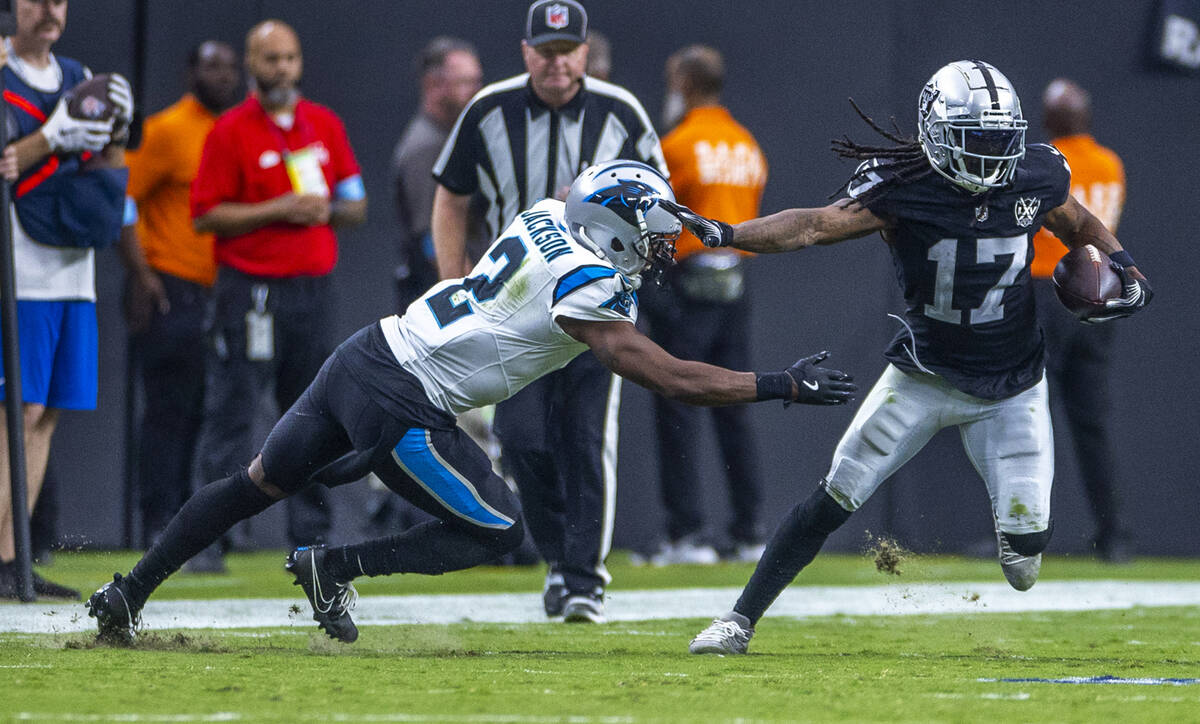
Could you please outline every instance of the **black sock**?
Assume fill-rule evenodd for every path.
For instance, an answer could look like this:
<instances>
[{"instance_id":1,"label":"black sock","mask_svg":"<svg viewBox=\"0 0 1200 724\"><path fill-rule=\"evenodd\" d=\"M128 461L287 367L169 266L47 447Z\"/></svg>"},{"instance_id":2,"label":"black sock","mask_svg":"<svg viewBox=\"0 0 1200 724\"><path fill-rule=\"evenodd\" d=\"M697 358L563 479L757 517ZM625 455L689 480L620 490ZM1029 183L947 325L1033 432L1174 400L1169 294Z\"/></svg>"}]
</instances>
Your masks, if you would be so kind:
<instances>
[{"instance_id":1,"label":"black sock","mask_svg":"<svg viewBox=\"0 0 1200 724\"><path fill-rule=\"evenodd\" d=\"M827 492L822 484L808 499L794 507L771 538L751 578L734 608L735 612L747 617L753 625L806 565L812 561L829 535L848 519L851 513L840 506Z\"/></svg>"},{"instance_id":2,"label":"black sock","mask_svg":"<svg viewBox=\"0 0 1200 724\"><path fill-rule=\"evenodd\" d=\"M479 534L440 520L433 520L413 526L400 534L330 549L323 563L325 570L338 581L349 581L360 575L376 576L394 573L416 573L432 575L469 568L489 561L519 545L523 538L523 526L519 521L508 529Z\"/></svg>"},{"instance_id":3,"label":"black sock","mask_svg":"<svg viewBox=\"0 0 1200 724\"><path fill-rule=\"evenodd\" d=\"M231 476L208 484L195 493L178 512L160 537L135 566L127 578L130 594L139 608L159 585L193 556L219 539L233 525L262 511L275 502L254 484L244 469Z\"/></svg>"}]
</instances>

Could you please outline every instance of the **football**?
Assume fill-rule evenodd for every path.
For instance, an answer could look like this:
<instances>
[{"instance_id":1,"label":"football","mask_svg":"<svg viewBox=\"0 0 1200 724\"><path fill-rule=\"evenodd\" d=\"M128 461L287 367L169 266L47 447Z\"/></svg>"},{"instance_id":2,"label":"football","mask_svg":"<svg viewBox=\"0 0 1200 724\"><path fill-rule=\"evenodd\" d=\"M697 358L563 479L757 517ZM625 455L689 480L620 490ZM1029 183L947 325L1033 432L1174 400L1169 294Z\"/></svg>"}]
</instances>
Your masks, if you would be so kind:
<instances>
[{"instance_id":1,"label":"football","mask_svg":"<svg viewBox=\"0 0 1200 724\"><path fill-rule=\"evenodd\" d=\"M77 85L66 93L67 105L67 112L74 118L82 120L105 120L112 117L115 111L115 107L108 95L109 74L99 74Z\"/></svg>"},{"instance_id":2,"label":"football","mask_svg":"<svg viewBox=\"0 0 1200 724\"><path fill-rule=\"evenodd\" d=\"M1106 301L1120 297L1122 291L1121 280L1112 267L1109 257L1094 246L1089 244L1069 251L1058 263L1053 273L1053 282L1056 294L1063 305L1078 318L1082 320L1104 312Z\"/></svg>"}]
</instances>

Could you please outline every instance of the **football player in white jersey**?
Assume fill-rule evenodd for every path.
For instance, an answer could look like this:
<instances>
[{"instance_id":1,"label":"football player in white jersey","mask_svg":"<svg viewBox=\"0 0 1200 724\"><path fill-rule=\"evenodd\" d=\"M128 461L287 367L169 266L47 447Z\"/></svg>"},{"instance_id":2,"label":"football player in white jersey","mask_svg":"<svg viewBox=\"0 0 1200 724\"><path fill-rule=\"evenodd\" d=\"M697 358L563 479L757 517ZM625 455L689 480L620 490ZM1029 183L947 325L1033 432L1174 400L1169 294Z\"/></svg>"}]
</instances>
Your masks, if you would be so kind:
<instances>
[{"instance_id":1,"label":"football player in white jersey","mask_svg":"<svg viewBox=\"0 0 1200 724\"><path fill-rule=\"evenodd\" d=\"M721 405L773 399L823 405L845 404L857 390L847 374L818 365L825 353L803 358L783 372L740 372L672 357L634 328L641 275L671 262L681 223L658 202L675 198L661 173L642 163L617 160L588 168L574 183L565 202L545 199L517 217L466 278L442 281L410 306L403 317L391 316L356 333L333 353L305 393L277 424L249 468L206 486L194 495L128 575L116 575L89 599L102 639L127 643L135 636L144 602L164 579L235 524L314 482L337 486L374 472L387 486L436 518L395 535L337 548L301 547L290 553L286 565L310 599L315 619L331 638L354 642L358 632L349 614L357 596L350 581L357 576L408 573L438 574L481 564L517 546L523 538L520 505L480 447L456 425L455 414L507 398L538 377L561 367L589 346L610 370L663 395L698 405Z\"/></svg>"}]
</instances>

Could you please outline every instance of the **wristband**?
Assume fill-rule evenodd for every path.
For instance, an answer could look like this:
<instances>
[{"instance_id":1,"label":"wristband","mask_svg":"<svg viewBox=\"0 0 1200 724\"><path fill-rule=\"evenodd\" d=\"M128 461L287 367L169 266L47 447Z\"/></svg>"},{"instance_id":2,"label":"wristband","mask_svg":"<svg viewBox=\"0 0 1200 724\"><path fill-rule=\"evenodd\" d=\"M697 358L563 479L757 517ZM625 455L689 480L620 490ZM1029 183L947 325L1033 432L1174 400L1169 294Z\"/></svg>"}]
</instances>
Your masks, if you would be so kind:
<instances>
[{"instance_id":1,"label":"wristband","mask_svg":"<svg viewBox=\"0 0 1200 724\"><path fill-rule=\"evenodd\" d=\"M756 383L757 400L762 401L774 399L781 399L789 401L793 400L793 378L786 372L773 372L769 373L756 374Z\"/></svg>"},{"instance_id":2,"label":"wristband","mask_svg":"<svg viewBox=\"0 0 1200 724\"><path fill-rule=\"evenodd\" d=\"M1109 255L1110 260L1124 267L1131 267L1136 265L1130 254L1124 250L1120 250Z\"/></svg>"}]
</instances>

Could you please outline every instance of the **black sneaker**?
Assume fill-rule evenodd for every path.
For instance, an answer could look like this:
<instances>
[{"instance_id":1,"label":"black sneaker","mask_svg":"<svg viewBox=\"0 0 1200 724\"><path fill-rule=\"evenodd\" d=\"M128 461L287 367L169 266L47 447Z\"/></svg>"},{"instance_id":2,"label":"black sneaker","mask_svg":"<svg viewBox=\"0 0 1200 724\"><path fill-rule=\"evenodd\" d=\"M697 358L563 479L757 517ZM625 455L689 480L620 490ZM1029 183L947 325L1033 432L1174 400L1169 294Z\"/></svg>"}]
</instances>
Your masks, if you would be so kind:
<instances>
[{"instance_id":1,"label":"black sneaker","mask_svg":"<svg viewBox=\"0 0 1200 724\"><path fill-rule=\"evenodd\" d=\"M562 616L568 592L562 574L551 568L546 577L543 592L543 604L546 615L551 618Z\"/></svg>"},{"instance_id":2,"label":"black sneaker","mask_svg":"<svg viewBox=\"0 0 1200 724\"><path fill-rule=\"evenodd\" d=\"M285 566L296 578L294 584L302 587L313 609L313 618L330 637L350 644L357 639L358 631L349 614L356 604L358 595L351 583L337 581L324 570L321 564L326 552L324 546L302 546L294 550L288 557Z\"/></svg>"},{"instance_id":3,"label":"black sneaker","mask_svg":"<svg viewBox=\"0 0 1200 724\"><path fill-rule=\"evenodd\" d=\"M51 598L72 600L77 601L81 599L81 595L79 591L47 580L34 571L32 575L33 581L33 591L39 596Z\"/></svg>"},{"instance_id":4,"label":"black sneaker","mask_svg":"<svg viewBox=\"0 0 1200 724\"><path fill-rule=\"evenodd\" d=\"M603 589L597 588L590 592L571 592L566 598L563 610L564 621L570 623L604 623L606 619L605 615L604 596Z\"/></svg>"},{"instance_id":5,"label":"black sneaker","mask_svg":"<svg viewBox=\"0 0 1200 724\"><path fill-rule=\"evenodd\" d=\"M132 644L141 625L141 608L128 593L128 585L120 574L114 574L113 581L102 586L87 600L88 615L97 619L99 642L128 646Z\"/></svg>"}]
</instances>

